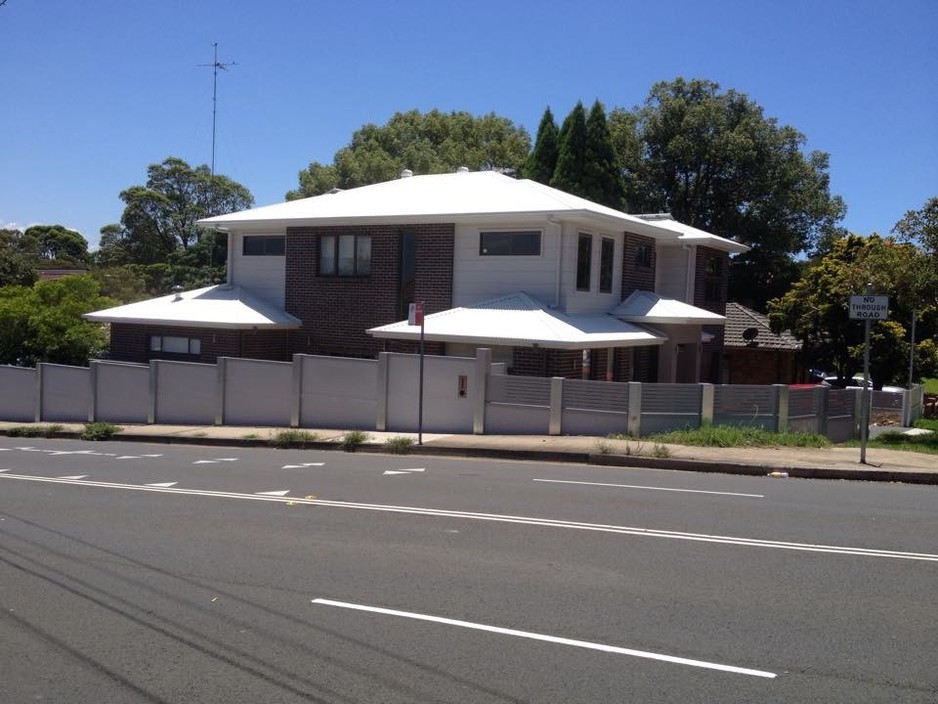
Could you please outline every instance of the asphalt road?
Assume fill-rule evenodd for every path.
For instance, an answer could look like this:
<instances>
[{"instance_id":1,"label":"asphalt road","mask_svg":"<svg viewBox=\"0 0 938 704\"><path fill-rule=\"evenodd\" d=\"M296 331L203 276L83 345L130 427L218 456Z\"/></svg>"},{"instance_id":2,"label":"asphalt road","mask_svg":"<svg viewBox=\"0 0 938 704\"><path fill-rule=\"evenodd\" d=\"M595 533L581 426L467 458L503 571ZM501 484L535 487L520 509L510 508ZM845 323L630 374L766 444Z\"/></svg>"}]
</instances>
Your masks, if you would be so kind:
<instances>
[{"instance_id":1,"label":"asphalt road","mask_svg":"<svg viewBox=\"0 0 938 704\"><path fill-rule=\"evenodd\" d=\"M0 438L0 702L209 702L938 702L938 490L932 487L743 477L619 468L402 456Z\"/></svg>"}]
</instances>

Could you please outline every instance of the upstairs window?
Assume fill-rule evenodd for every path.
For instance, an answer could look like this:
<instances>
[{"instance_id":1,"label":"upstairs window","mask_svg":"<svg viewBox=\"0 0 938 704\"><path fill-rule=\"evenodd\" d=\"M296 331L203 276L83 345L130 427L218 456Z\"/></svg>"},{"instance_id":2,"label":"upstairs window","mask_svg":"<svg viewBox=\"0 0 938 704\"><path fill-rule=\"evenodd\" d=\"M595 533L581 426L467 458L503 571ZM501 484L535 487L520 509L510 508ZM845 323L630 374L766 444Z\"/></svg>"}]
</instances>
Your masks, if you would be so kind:
<instances>
[{"instance_id":1,"label":"upstairs window","mask_svg":"<svg viewBox=\"0 0 938 704\"><path fill-rule=\"evenodd\" d=\"M615 247L615 240L604 236L601 240L601 255L599 285L599 291L602 293L611 293L613 285L613 278Z\"/></svg>"},{"instance_id":2,"label":"upstairs window","mask_svg":"<svg viewBox=\"0 0 938 704\"><path fill-rule=\"evenodd\" d=\"M593 239L592 235L580 233L578 239L576 281L576 288L580 291L589 291L591 282L592 241Z\"/></svg>"},{"instance_id":3,"label":"upstairs window","mask_svg":"<svg viewBox=\"0 0 938 704\"><path fill-rule=\"evenodd\" d=\"M708 257L706 260L706 275L709 277L722 277L723 269L723 263L721 258L717 257Z\"/></svg>"},{"instance_id":4,"label":"upstairs window","mask_svg":"<svg viewBox=\"0 0 938 704\"><path fill-rule=\"evenodd\" d=\"M257 236L245 235L242 240L242 254L245 256L283 256L285 253L285 236Z\"/></svg>"},{"instance_id":5,"label":"upstairs window","mask_svg":"<svg viewBox=\"0 0 938 704\"><path fill-rule=\"evenodd\" d=\"M480 233L480 239L479 252L480 256L538 256L541 252L541 231L485 231Z\"/></svg>"},{"instance_id":6,"label":"upstairs window","mask_svg":"<svg viewBox=\"0 0 938 704\"><path fill-rule=\"evenodd\" d=\"M371 235L322 235L320 239L320 249L319 274L323 276L366 276L370 274L371 254Z\"/></svg>"}]
</instances>

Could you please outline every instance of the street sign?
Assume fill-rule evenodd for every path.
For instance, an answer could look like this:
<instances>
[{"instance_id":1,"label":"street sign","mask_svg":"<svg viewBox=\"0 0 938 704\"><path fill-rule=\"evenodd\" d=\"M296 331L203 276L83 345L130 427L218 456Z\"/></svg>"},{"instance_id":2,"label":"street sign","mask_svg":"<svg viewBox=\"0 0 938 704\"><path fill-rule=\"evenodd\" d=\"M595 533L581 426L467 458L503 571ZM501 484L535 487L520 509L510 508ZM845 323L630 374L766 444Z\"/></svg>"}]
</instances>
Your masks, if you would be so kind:
<instances>
[{"instance_id":1,"label":"street sign","mask_svg":"<svg viewBox=\"0 0 938 704\"><path fill-rule=\"evenodd\" d=\"M863 320L884 320L888 318L889 297L876 295L851 295L849 303L849 318Z\"/></svg>"}]
</instances>

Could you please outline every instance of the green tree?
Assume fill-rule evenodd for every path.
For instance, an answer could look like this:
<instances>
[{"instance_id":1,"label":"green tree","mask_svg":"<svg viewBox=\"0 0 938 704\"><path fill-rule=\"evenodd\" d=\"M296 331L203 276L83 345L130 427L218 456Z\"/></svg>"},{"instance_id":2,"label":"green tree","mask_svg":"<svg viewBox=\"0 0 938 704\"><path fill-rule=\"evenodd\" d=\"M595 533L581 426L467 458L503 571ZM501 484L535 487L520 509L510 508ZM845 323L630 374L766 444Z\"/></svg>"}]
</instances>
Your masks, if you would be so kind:
<instances>
[{"instance_id":1,"label":"green tree","mask_svg":"<svg viewBox=\"0 0 938 704\"><path fill-rule=\"evenodd\" d=\"M0 287L14 285L30 286L36 280L37 258L34 253L24 252L21 245L23 234L20 230L0 229Z\"/></svg>"},{"instance_id":2,"label":"green tree","mask_svg":"<svg viewBox=\"0 0 938 704\"><path fill-rule=\"evenodd\" d=\"M586 152L582 196L595 202L617 209L624 208L624 184L604 106L597 99L591 108L586 122L587 132Z\"/></svg>"},{"instance_id":3,"label":"green tree","mask_svg":"<svg viewBox=\"0 0 938 704\"><path fill-rule=\"evenodd\" d=\"M90 358L98 356L106 349L106 335L101 325L82 320L82 314L115 305L117 301L101 296L97 282L90 276L66 276L59 280L39 282L32 287L8 286L0 289L0 364L32 366L40 362L85 365Z\"/></svg>"},{"instance_id":4,"label":"green tree","mask_svg":"<svg viewBox=\"0 0 938 704\"><path fill-rule=\"evenodd\" d=\"M204 165L193 168L179 158L171 157L158 164L148 166L146 185L133 186L121 192L120 197L125 204L120 224L103 227L98 256L98 262L113 265L166 263L176 252L185 251L200 243L200 229L196 223L199 219L249 208L253 205L253 197L245 187L224 176L212 175L208 166ZM200 262L201 267L211 265L210 259Z\"/></svg>"},{"instance_id":5,"label":"green tree","mask_svg":"<svg viewBox=\"0 0 938 704\"><path fill-rule=\"evenodd\" d=\"M79 268L87 266L91 260L86 239L76 231L68 229L60 225L35 225L28 228L24 233L24 238L33 242L37 256L48 266L64 268L72 267Z\"/></svg>"},{"instance_id":6,"label":"green tree","mask_svg":"<svg viewBox=\"0 0 938 704\"><path fill-rule=\"evenodd\" d=\"M809 264L804 274L785 295L768 302L769 317L774 330L788 329L803 342L807 363L811 366L832 370L842 378L850 378L862 368L864 324L849 318L849 296L866 292L866 283L871 283L875 293L890 296L890 320L874 322L872 329L871 376L877 388L891 381L901 380L909 352L906 324L910 321L912 308L920 304L916 274L918 263L925 255L913 245L875 235L868 237L851 235L834 241L831 252Z\"/></svg>"},{"instance_id":7,"label":"green tree","mask_svg":"<svg viewBox=\"0 0 938 704\"><path fill-rule=\"evenodd\" d=\"M547 107L541 119L534 146L525 163L523 171L524 177L546 185L550 183L556 167L559 150L559 131L553 115L549 107Z\"/></svg>"},{"instance_id":8,"label":"green tree","mask_svg":"<svg viewBox=\"0 0 938 704\"><path fill-rule=\"evenodd\" d=\"M335 188L347 189L394 179L406 168L417 174L449 173L462 166L475 170L496 170L511 174L520 174L530 147L530 137L523 127L517 127L509 120L491 113L477 118L466 112L446 113L433 109L425 114L413 110L395 114L383 127L368 123L354 133L350 144L338 151L330 165L313 162L299 174L299 188L285 194L288 200L318 195Z\"/></svg>"},{"instance_id":9,"label":"green tree","mask_svg":"<svg viewBox=\"0 0 938 704\"><path fill-rule=\"evenodd\" d=\"M585 167L587 158L588 136L585 111L582 102L578 102L570 114L566 117L560 130L559 139L559 149L557 163L550 185L555 188L576 195L583 196L585 191Z\"/></svg>"},{"instance_id":10,"label":"green tree","mask_svg":"<svg viewBox=\"0 0 938 704\"><path fill-rule=\"evenodd\" d=\"M828 154L817 151L805 153L806 136L792 127L779 125L775 118L765 118L762 107L742 93L733 90L723 91L712 81L679 79L655 84L643 106L633 109L630 119L618 114L613 121L614 138L624 172L629 209L638 212L670 211L678 220L721 236L734 238L753 247L749 253L735 256L730 276L730 297L762 308L766 299L787 290L794 270L789 266L793 255L822 252L844 233L837 225L847 211L841 198L829 194Z\"/></svg>"}]
</instances>

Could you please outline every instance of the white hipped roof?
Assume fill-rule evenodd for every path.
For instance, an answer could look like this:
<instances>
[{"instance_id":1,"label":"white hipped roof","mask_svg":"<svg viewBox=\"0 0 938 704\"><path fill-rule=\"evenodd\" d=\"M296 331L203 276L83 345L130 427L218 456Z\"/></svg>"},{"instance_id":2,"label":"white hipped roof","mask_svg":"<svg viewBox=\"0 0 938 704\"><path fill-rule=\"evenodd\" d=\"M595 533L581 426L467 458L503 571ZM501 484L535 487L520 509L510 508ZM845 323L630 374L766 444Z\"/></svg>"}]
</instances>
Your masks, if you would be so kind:
<instances>
[{"instance_id":1,"label":"white hipped roof","mask_svg":"<svg viewBox=\"0 0 938 704\"><path fill-rule=\"evenodd\" d=\"M636 290L609 313L622 320L639 323L660 324L685 324L724 325L725 316L670 298L664 297L649 291Z\"/></svg>"},{"instance_id":2,"label":"white hipped roof","mask_svg":"<svg viewBox=\"0 0 938 704\"><path fill-rule=\"evenodd\" d=\"M95 322L110 323L162 324L184 327L201 327L231 329L272 329L297 328L302 324L298 319L241 287L222 284L124 305L86 314L84 318Z\"/></svg>"},{"instance_id":3,"label":"white hipped roof","mask_svg":"<svg viewBox=\"0 0 938 704\"><path fill-rule=\"evenodd\" d=\"M424 316L424 338L429 341L498 346L527 347L538 346L555 349L576 349L660 345L666 340L666 336L605 314L571 315L554 310L522 291L469 306L460 307ZM420 335L420 326L410 325L406 320L370 329L368 333L378 338L417 340Z\"/></svg>"},{"instance_id":4,"label":"white hipped roof","mask_svg":"<svg viewBox=\"0 0 938 704\"><path fill-rule=\"evenodd\" d=\"M750 247L726 238L715 235L675 220L670 213L661 213L657 214L643 214L635 216L639 218L679 234L681 242L688 244L699 244L731 253L742 253L748 251Z\"/></svg>"},{"instance_id":5,"label":"white hipped roof","mask_svg":"<svg viewBox=\"0 0 938 704\"><path fill-rule=\"evenodd\" d=\"M202 227L228 230L371 223L394 224L422 222L454 222L525 217L602 220L607 227L629 231L661 240L679 242L680 233L668 228L527 179L516 179L494 171L470 172L461 170L456 173L402 177L394 180L251 209L199 220Z\"/></svg>"}]
</instances>

